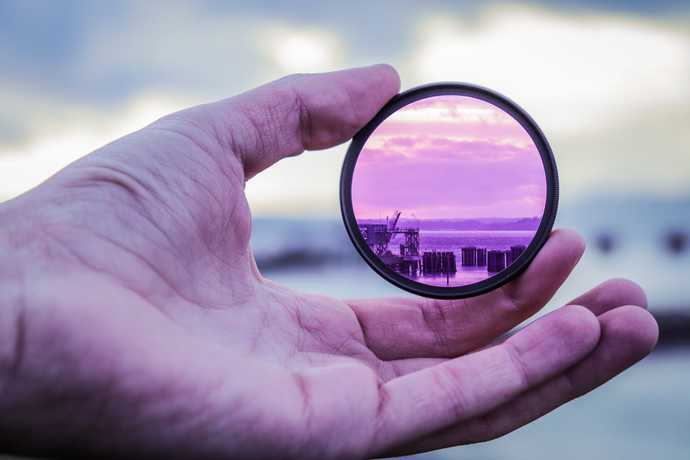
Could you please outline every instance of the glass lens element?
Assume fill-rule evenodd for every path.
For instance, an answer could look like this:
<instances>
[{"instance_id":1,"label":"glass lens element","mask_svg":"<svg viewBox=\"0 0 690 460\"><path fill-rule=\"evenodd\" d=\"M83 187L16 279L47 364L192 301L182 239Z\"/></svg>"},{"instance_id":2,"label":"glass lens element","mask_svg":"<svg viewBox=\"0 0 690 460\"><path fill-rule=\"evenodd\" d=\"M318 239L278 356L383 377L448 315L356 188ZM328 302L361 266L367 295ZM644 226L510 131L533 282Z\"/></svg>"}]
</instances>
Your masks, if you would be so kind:
<instances>
[{"instance_id":1,"label":"glass lens element","mask_svg":"<svg viewBox=\"0 0 690 460\"><path fill-rule=\"evenodd\" d=\"M547 197L545 169L537 147L528 133L512 116L490 103L470 96L444 95L425 98L406 105L384 120L371 134L358 156L351 184L352 206L360 233L373 253L391 270L407 278L430 286L457 287L480 282L500 272L517 260L533 239L541 221Z\"/></svg>"}]
</instances>

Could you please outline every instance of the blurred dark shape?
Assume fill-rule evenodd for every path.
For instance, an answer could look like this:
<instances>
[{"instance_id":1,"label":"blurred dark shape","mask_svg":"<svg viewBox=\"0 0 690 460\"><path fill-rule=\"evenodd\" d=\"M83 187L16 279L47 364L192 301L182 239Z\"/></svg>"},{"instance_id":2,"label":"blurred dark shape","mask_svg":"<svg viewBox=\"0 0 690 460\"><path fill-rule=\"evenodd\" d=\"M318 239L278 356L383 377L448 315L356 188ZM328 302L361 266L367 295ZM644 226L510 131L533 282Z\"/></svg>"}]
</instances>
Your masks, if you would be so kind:
<instances>
[{"instance_id":1,"label":"blurred dark shape","mask_svg":"<svg viewBox=\"0 0 690 460\"><path fill-rule=\"evenodd\" d=\"M668 249L672 254L676 255L681 253L687 249L688 243L688 235L686 232L679 230L672 230L665 235L665 243Z\"/></svg>"},{"instance_id":2,"label":"blurred dark shape","mask_svg":"<svg viewBox=\"0 0 690 460\"><path fill-rule=\"evenodd\" d=\"M343 259L341 255L334 252L330 252L318 250L302 249L287 249L275 254L256 256L257 267L264 272L269 271L282 270L290 268L308 268L326 265Z\"/></svg>"},{"instance_id":3,"label":"blurred dark shape","mask_svg":"<svg viewBox=\"0 0 690 460\"><path fill-rule=\"evenodd\" d=\"M602 253L607 254L611 253L615 248L617 244L615 237L610 233L605 231L598 234L595 238L595 242L596 246Z\"/></svg>"},{"instance_id":4,"label":"blurred dark shape","mask_svg":"<svg viewBox=\"0 0 690 460\"><path fill-rule=\"evenodd\" d=\"M690 312L669 310L654 311L654 316L659 325L659 341L658 346L661 347L690 345Z\"/></svg>"}]
</instances>

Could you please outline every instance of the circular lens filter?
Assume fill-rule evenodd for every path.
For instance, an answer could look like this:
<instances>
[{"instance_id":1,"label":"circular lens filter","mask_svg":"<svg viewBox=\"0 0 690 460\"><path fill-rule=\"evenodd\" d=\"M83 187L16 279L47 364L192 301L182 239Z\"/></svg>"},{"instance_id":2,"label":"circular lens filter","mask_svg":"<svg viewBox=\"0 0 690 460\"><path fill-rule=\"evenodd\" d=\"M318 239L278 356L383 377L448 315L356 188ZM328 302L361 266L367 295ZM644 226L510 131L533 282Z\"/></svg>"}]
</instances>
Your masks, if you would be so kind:
<instances>
[{"instance_id":1,"label":"circular lens filter","mask_svg":"<svg viewBox=\"0 0 690 460\"><path fill-rule=\"evenodd\" d=\"M377 273L398 287L419 295L436 298L462 298L480 294L501 286L525 269L546 241L554 223L558 199L558 183L556 165L549 145L540 129L527 113L507 98L487 89L467 84L443 83L418 87L396 96L354 137L346 155L341 177L341 210L348 233L359 253Z\"/></svg>"}]
</instances>

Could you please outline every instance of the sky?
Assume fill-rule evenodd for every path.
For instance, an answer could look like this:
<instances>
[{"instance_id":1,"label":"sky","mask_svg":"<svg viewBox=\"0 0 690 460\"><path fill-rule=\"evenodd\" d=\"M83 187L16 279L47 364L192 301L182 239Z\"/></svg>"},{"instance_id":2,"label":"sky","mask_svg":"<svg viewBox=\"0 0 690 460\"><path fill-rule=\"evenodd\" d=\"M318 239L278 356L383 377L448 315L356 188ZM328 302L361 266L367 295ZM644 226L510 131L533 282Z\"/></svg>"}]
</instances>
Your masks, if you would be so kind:
<instances>
[{"instance_id":1,"label":"sky","mask_svg":"<svg viewBox=\"0 0 690 460\"><path fill-rule=\"evenodd\" d=\"M507 113L487 102L469 97L452 95L431 97L406 105L381 123L367 140L359 156L353 173L352 188L353 210L357 219L383 218L400 209L404 216L422 219L505 218L542 217L546 195L546 179L540 155L532 139L520 124Z\"/></svg>"},{"instance_id":2,"label":"sky","mask_svg":"<svg viewBox=\"0 0 690 460\"><path fill-rule=\"evenodd\" d=\"M126 1L114 3L81 1L45 2L2 0L0 6L0 200L8 199L33 187L65 165L115 138L137 129L174 110L227 97L290 73L325 71L386 61L398 68L404 89L435 81L464 81L487 86L509 96L533 116L549 138L559 167L562 204L604 196L684 198L690 196L690 83L690 6L687 1L477 2L430 0L421 7L413 1L294 2ZM338 181L346 145L284 160L247 183L246 193L255 215L301 215L338 216Z\"/></svg>"}]
</instances>

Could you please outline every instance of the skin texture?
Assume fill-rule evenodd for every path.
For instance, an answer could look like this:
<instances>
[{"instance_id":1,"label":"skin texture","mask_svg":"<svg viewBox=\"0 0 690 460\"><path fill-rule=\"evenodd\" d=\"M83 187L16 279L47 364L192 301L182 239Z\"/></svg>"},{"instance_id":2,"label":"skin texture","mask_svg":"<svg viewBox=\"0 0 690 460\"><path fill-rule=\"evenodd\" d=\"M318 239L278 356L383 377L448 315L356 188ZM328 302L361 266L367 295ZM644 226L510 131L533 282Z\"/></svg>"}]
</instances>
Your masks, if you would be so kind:
<instances>
[{"instance_id":1,"label":"skin texture","mask_svg":"<svg viewBox=\"0 0 690 460\"><path fill-rule=\"evenodd\" d=\"M484 296L458 301L406 299L341 300L296 292L261 277L248 244L252 219L243 190L245 181L284 157L345 142L399 90L399 76L387 65L324 74L290 76L239 96L172 114L79 160L29 192L0 206L0 449L35 456L103 458L359 458L417 452L491 439L513 430L603 383L649 353L657 340L657 324L645 309L646 297L637 285L625 280L610 280L504 340L502 335L540 309L566 279L584 250L583 240L572 231L556 230L530 267L514 282Z\"/></svg>"}]
</instances>

